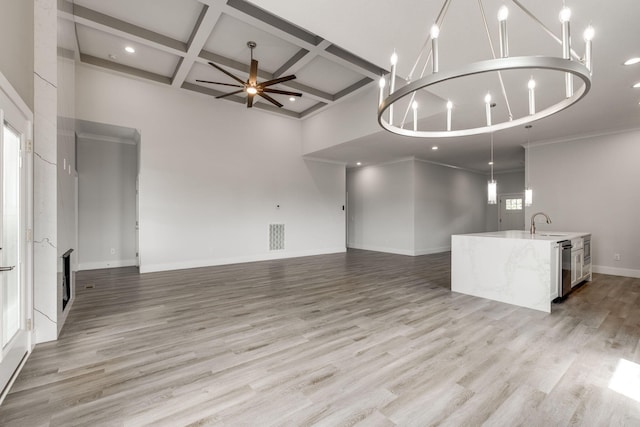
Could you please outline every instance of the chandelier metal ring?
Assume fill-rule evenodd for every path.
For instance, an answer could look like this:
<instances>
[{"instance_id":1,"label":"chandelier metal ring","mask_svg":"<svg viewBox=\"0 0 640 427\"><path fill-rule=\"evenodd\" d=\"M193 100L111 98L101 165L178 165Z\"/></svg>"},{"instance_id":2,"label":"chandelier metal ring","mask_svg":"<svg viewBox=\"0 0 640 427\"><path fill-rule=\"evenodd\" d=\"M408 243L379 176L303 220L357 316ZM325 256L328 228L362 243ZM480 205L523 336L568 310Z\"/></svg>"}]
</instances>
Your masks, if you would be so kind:
<instances>
[{"instance_id":1,"label":"chandelier metal ring","mask_svg":"<svg viewBox=\"0 0 640 427\"><path fill-rule=\"evenodd\" d=\"M591 71L582 62L556 57L532 56L500 58L475 62L456 69L439 71L425 76L398 89L386 97L378 107L378 124L389 132L410 137L439 138L444 137L457 137L489 133L518 126L544 118L566 109L580 100L588 93L591 87ZM569 73L581 79L585 83L570 96L538 112L515 119L486 126L454 130L432 131L420 131L402 128L391 124L383 118L384 113L392 105L401 99L418 91L446 81L474 75L507 70L522 70L525 69L541 69Z\"/></svg>"}]
</instances>

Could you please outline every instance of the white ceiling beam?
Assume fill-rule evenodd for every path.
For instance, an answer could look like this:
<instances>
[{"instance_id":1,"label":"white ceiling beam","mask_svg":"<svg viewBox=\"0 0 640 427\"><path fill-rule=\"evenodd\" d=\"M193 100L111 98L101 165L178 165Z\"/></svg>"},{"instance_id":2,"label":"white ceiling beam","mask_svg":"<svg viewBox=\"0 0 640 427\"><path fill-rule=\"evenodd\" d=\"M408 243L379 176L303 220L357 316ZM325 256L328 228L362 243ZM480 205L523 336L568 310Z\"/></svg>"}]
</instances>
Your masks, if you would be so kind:
<instances>
[{"instance_id":1,"label":"white ceiling beam","mask_svg":"<svg viewBox=\"0 0 640 427\"><path fill-rule=\"evenodd\" d=\"M310 49L305 49L309 52L300 59L291 65L287 68L278 70L274 75L280 76L281 75L285 75L294 74L310 63L314 59L331 44L328 40L324 40L319 44Z\"/></svg>"},{"instance_id":2,"label":"white ceiling beam","mask_svg":"<svg viewBox=\"0 0 640 427\"><path fill-rule=\"evenodd\" d=\"M205 5L189 41L186 55L180 61L172 79L172 86L180 88L185 81L195 62L211 34L225 7L223 3L217 2L212 5Z\"/></svg>"},{"instance_id":3,"label":"white ceiling beam","mask_svg":"<svg viewBox=\"0 0 640 427\"><path fill-rule=\"evenodd\" d=\"M248 15L241 11L227 6L224 10L225 14L250 25L272 35L289 43L307 50L311 51L316 45L305 41L267 23L255 17Z\"/></svg>"},{"instance_id":4,"label":"white ceiling beam","mask_svg":"<svg viewBox=\"0 0 640 427\"><path fill-rule=\"evenodd\" d=\"M324 50L318 54L330 61L338 64L356 73L367 76L373 80L377 80L381 77L382 73L378 74L372 72L357 65L352 62L332 53L331 53Z\"/></svg>"}]
</instances>

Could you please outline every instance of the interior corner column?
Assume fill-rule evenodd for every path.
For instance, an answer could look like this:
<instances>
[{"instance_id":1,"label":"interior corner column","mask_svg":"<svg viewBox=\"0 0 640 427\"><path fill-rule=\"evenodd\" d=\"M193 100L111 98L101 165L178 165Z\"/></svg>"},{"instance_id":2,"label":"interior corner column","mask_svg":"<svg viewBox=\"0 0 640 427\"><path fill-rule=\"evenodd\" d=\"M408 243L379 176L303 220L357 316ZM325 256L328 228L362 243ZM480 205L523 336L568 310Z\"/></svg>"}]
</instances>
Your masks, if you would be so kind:
<instances>
[{"instance_id":1,"label":"interior corner column","mask_svg":"<svg viewBox=\"0 0 640 427\"><path fill-rule=\"evenodd\" d=\"M59 286L57 236L57 78L57 0L35 0L34 5L34 227L33 231L34 253L34 323L36 342L40 343L57 339L59 329L58 320L60 308L58 303L60 290Z\"/></svg>"}]
</instances>

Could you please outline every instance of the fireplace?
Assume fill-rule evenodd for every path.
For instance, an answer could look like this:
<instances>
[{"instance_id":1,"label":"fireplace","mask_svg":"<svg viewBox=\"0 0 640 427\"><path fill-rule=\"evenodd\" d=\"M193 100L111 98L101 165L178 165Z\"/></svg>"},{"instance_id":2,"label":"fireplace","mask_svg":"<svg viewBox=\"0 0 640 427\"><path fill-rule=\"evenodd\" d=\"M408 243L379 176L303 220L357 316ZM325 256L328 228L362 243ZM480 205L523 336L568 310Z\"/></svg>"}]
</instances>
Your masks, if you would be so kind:
<instances>
[{"instance_id":1,"label":"fireplace","mask_svg":"<svg viewBox=\"0 0 640 427\"><path fill-rule=\"evenodd\" d=\"M63 312L71 297L71 288L72 284L71 279L72 276L71 271L71 260L70 256L74 249L70 249L62 255L62 306Z\"/></svg>"}]
</instances>

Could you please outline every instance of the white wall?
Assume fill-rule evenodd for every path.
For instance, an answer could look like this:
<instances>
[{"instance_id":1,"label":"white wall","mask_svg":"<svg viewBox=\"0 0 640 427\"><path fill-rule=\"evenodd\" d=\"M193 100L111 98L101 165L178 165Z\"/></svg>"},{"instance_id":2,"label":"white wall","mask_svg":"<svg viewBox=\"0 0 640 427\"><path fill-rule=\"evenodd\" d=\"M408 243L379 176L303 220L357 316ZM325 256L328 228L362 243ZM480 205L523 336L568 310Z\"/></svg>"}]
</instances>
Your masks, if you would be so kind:
<instances>
[{"instance_id":1,"label":"white wall","mask_svg":"<svg viewBox=\"0 0 640 427\"><path fill-rule=\"evenodd\" d=\"M58 335L69 313L75 297L75 271L77 271L78 250L77 185L76 156L75 125L75 59L59 54L63 53L58 49L57 64L57 117L56 154L57 160L56 164L57 172L56 176L57 184L57 243ZM71 299L62 312L63 254L70 249L74 249L70 256L71 268ZM64 36L75 40L75 27L72 22L58 19L58 46Z\"/></svg>"},{"instance_id":2,"label":"white wall","mask_svg":"<svg viewBox=\"0 0 640 427\"><path fill-rule=\"evenodd\" d=\"M533 204L526 212L526 219L532 212L543 211L551 216L552 225L543 224L545 229L557 231L584 231L592 233L592 263L595 272L640 277L640 227L637 222L640 217L640 169L637 164L640 157L640 131L592 137L577 140L531 147L530 170L531 185L534 193ZM614 261L614 253L620 253L621 261Z\"/></svg>"},{"instance_id":3,"label":"white wall","mask_svg":"<svg viewBox=\"0 0 640 427\"><path fill-rule=\"evenodd\" d=\"M33 100L34 42L34 2L22 0L3 0L0 15L0 70L16 90L26 104L33 110L34 105Z\"/></svg>"},{"instance_id":4,"label":"white wall","mask_svg":"<svg viewBox=\"0 0 640 427\"><path fill-rule=\"evenodd\" d=\"M315 115L304 120L302 124L303 154L308 154L336 145L379 132L380 128L377 122L377 87L369 86L361 90L361 92Z\"/></svg>"},{"instance_id":5,"label":"white wall","mask_svg":"<svg viewBox=\"0 0 640 427\"><path fill-rule=\"evenodd\" d=\"M523 169L523 171L494 174L494 178L497 183L497 194L509 194L520 193L524 195L525 183L525 173ZM499 229L498 218L499 214L498 213L499 205L490 205L486 202L487 194L487 182L490 178L487 176L485 180L484 190L484 197L486 209L486 231L496 231ZM520 229L526 229L526 216L525 221Z\"/></svg>"},{"instance_id":6,"label":"white wall","mask_svg":"<svg viewBox=\"0 0 640 427\"><path fill-rule=\"evenodd\" d=\"M486 181L483 175L412 159L407 159L397 162L349 169L347 175L347 188L349 199L349 247L410 255L417 255L441 252L450 250L451 234L484 232L486 211Z\"/></svg>"},{"instance_id":7,"label":"white wall","mask_svg":"<svg viewBox=\"0 0 640 427\"><path fill-rule=\"evenodd\" d=\"M348 232L348 247L409 255L414 255L414 161L411 159L392 163L348 169L347 176L348 210L349 219Z\"/></svg>"},{"instance_id":8,"label":"white wall","mask_svg":"<svg viewBox=\"0 0 640 427\"><path fill-rule=\"evenodd\" d=\"M450 250L451 244L451 235L485 231L486 181L484 176L463 170L451 168L424 162L415 161L415 251L416 255L441 252Z\"/></svg>"},{"instance_id":9,"label":"white wall","mask_svg":"<svg viewBox=\"0 0 640 427\"><path fill-rule=\"evenodd\" d=\"M79 269L83 270L137 265L135 240L136 212L136 184L138 160L138 149L133 140L130 144L102 140L78 137L79 218Z\"/></svg>"},{"instance_id":10,"label":"white wall","mask_svg":"<svg viewBox=\"0 0 640 427\"><path fill-rule=\"evenodd\" d=\"M202 266L284 257L345 251L345 219L342 207L345 202L345 166L304 160L301 156L301 123L297 120L270 114L199 94L125 77L80 64L77 69L76 106L80 119L140 129L141 134L139 214L140 224L140 259L142 272ZM270 223L285 223L286 250L270 252L268 248L268 227Z\"/></svg>"},{"instance_id":11,"label":"white wall","mask_svg":"<svg viewBox=\"0 0 640 427\"><path fill-rule=\"evenodd\" d=\"M315 152L374 134L387 132L380 127L377 121L377 113L379 97L379 88L376 81L363 88L357 93L323 111L316 114L304 120L302 124L303 154L311 156ZM444 107L441 99L426 92L417 94L416 100L420 106L418 113L419 119L441 112ZM405 103L401 102L396 107L396 118L403 114L408 103L408 99ZM405 82L398 79L397 84L402 86Z\"/></svg>"}]
</instances>

